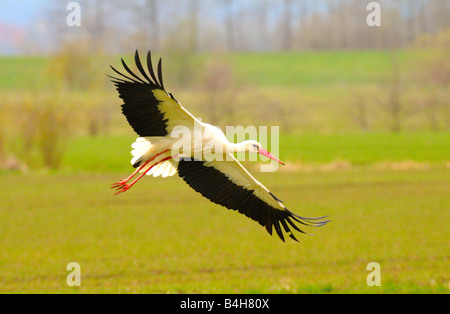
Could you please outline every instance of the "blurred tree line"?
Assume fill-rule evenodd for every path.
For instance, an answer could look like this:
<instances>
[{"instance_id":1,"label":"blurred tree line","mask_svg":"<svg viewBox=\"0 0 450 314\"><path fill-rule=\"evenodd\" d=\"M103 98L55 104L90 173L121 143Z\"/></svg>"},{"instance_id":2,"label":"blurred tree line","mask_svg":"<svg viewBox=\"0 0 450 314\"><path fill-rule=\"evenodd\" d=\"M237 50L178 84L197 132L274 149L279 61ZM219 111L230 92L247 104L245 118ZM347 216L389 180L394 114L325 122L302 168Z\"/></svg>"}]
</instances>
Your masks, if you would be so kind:
<instances>
[{"instance_id":1,"label":"blurred tree line","mask_svg":"<svg viewBox=\"0 0 450 314\"><path fill-rule=\"evenodd\" d=\"M55 50L68 40L77 41L81 38L89 41L92 49L116 53L128 53L130 45L144 50L163 51L178 49L185 51L203 52L224 51L282 51L348 49L388 49L405 47L415 42L418 37L424 34L434 34L450 28L450 0L377 0L381 7L381 19L382 27L369 27L366 22L368 4L371 0L248 0L244 1L230 0L103 0L79 0L81 8L82 27L67 27L65 17L67 13L64 2L55 0L48 9L43 18L49 26L52 40L48 43L51 49Z\"/></svg>"}]
</instances>

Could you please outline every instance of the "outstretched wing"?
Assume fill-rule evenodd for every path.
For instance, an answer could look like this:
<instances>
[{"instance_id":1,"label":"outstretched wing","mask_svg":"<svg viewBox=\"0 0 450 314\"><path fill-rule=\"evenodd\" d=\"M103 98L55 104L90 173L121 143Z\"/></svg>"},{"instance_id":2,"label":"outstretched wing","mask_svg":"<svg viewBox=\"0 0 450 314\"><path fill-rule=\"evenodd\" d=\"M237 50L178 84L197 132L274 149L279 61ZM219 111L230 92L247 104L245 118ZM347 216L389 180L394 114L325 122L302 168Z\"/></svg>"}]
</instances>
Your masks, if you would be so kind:
<instances>
[{"instance_id":1,"label":"outstretched wing","mask_svg":"<svg viewBox=\"0 0 450 314\"><path fill-rule=\"evenodd\" d=\"M120 97L123 101L122 107L122 111L129 123L137 134L142 137L163 136L170 134L174 126L179 125L193 125L196 120L174 97L171 93L166 92L163 84L161 60L159 60L157 72L157 77L153 69L150 51L147 55L147 64L148 74L145 70L140 60L138 52L136 49L135 58L136 66L141 76L136 75L126 64L122 58L122 64L127 73L126 75L111 67L120 77L114 77L110 76L115 85Z\"/></svg>"},{"instance_id":2,"label":"outstretched wing","mask_svg":"<svg viewBox=\"0 0 450 314\"><path fill-rule=\"evenodd\" d=\"M291 238L297 241L290 228L291 227L299 232L304 233L296 224L315 227L322 226L328 222L321 219L326 217L310 218L302 217L295 214L288 210L282 203L282 201L277 198L265 187L259 182L230 154L231 161L214 161L210 162L206 161L181 159L178 166L178 172L180 177L195 190L213 202L229 209L235 210L258 222L261 225L272 235L272 228L274 228L280 239L284 241L283 229Z\"/></svg>"}]
</instances>

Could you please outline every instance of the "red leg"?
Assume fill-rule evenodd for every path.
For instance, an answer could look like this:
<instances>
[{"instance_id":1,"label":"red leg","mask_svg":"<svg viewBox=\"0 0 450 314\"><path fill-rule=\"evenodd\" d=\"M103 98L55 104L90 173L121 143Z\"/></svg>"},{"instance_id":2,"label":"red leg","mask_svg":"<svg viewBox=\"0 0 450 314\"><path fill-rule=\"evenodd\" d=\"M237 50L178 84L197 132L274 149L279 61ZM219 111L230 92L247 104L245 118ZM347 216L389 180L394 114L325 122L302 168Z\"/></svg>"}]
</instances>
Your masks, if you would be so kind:
<instances>
[{"instance_id":1,"label":"red leg","mask_svg":"<svg viewBox=\"0 0 450 314\"><path fill-rule=\"evenodd\" d=\"M172 156L170 156L163 159L157 163L153 165L148 169L144 172L136 179L130 184L124 184L118 187L117 190L118 190L115 194L115 195L119 194L128 190L138 181L149 171L155 166L160 163L167 160L172 159Z\"/></svg>"},{"instance_id":2,"label":"red leg","mask_svg":"<svg viewBox=\"0 0 450 314\"><path fill-rule=\"evenodd\" d=\"M152 161L158 156L170 150L168 149L158 154L157 154L150 159L145 162L144 164L139 167L128 177L117 182L113 184L112 184L111 188L118 188L124 185L140 171L150 162Z\"/></svg>"},{"instance_id":3,"label":"red leg","mask_svg":"<svg viewBox=\"0 0 450 314\"><path fill-rule=\"evenodd\" d=\"M147 165L151 160L149 160L146 162L141 166L136 169L130 176L115 183L110 187L112 188L116 188L121 186L125 184Z\"/></svg>"}]
</instances>

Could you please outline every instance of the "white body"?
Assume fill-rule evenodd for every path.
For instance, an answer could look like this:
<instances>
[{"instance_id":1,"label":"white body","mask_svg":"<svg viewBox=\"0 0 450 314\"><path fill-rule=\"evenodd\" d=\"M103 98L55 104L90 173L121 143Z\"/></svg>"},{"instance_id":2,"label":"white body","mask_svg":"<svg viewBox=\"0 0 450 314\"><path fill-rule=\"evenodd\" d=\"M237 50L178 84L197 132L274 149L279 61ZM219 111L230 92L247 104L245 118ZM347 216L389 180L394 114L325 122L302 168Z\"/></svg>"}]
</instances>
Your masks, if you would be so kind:
<instances>
[{"instance_id":1,"label":"white body","mask_svg":"<svg viewBox=\"0 0 450 314\"><path fill-rule=\"evenodd\" d=\"M176 157L173 159L165 161L160 164L153 167L147 174L156 177L161 175L162 177L173 176L176 172L179 157L193 157L200 156L199 159L211 157L206 160L213 160L213 156L205 156L206 153L205 146L214 147L213 152L216 152L216 149L220 149L223 153L218 160L234 160L234 157L230 158L230 153L251 151L258 152L251 146L259 143L252 141L246 141L236 144L229 142L224 133L218 127L199 121L195 119L193 128L189 128L188 136L174 137L167 136L165 137L139 137L132 145L132 153L131 165L139 161L145 161L156 155L158 156L139 172L145 172L150 167L158 163L163 159L170 156ZM190 148L187 152L181 148ZM175 152L174 145L178 148ZM201 139L201 142L197 144Z\"/></svg>"},{"instance_id":2,"label":"white body","mask_svg":"<svg viewBox=\"0 0 450 314\"><path fill-rule=\"evenodd\" d=\"M122 59L122 63L128 75L122 73L111 67L120 77L111 77L123 101L122 112L137 134L141 135L132 145L132 156L131 162L136 169L130 176L113 184L111 188L117 189L116 195L127 191L146 174L165 177L172 176L178 171L181 178L195 190L213 202L246 215L265 227L271 235L273 227L284 242L283 229L292 239L297 240L289 228L302 232L294 222L310 226L321 226L329 221L319 221L325 217L313 218L301 217L289 211L280 200L250 174L232 154L240 152L258 153L282 164L280 160L271 154L255 141L246 141L236 144L229 142L223 132L215 126L202 122L186 110L164 87L162 78L161 59L158 64L157 76L152 66L150 51L147 55L147 73L145 70L136 51L135 58L136 66L142 78L132 72ZM138 172L142 172L133 182L128 183ZM193 161L184 160L191 157Z\"/></svg>"}]
</instances>

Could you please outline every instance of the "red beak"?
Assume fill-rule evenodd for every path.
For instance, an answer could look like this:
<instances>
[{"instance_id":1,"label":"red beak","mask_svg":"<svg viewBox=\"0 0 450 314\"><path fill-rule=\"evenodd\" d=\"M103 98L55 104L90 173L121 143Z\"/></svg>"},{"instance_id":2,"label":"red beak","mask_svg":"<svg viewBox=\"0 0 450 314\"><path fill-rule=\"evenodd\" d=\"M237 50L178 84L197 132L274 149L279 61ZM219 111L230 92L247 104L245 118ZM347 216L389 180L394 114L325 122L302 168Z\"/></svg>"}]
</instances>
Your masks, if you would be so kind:
<instances>
[{"instance_id":1,"label":"red beak","mask_svg":"<svg viewBox=\"0 0 450 314\"><path fill-rule=\"evenodd\" d=\"M266 150L262 148L260 148L258 152L260 154L273 160L278 162L279 163L283 165L285 165L282 161L277 158L269 152Z\"/></svg>"}]
</instances>

